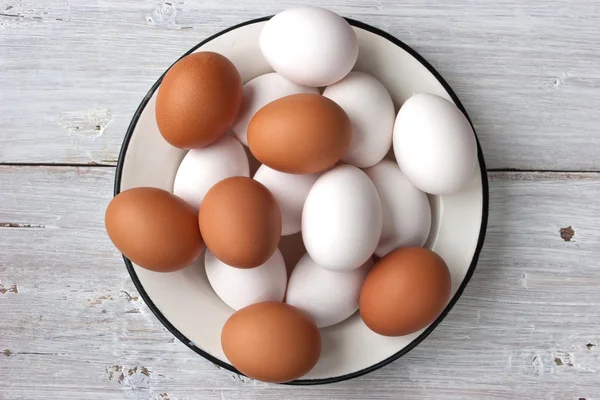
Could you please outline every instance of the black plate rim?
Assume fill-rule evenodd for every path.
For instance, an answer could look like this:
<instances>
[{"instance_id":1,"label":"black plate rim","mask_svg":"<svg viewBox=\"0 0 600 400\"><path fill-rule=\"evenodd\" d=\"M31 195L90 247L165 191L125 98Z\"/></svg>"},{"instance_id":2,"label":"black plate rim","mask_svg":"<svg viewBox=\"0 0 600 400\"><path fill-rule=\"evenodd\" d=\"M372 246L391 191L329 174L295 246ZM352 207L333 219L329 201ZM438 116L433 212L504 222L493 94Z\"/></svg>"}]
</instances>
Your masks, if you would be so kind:
<instances>
[{"instance_id":1,"label":"black plate rim","mask_svg":"<svg viewBox=\"0 0 600 400\"><path fill-rule=\"evenodd\" d=\"M318 379L302 379L284 383L291 385L315 385L335 383L355 378L370 373L387 365L406 354L423 341L445 318L461 296L475 270L484 243L488 219L489 193L487 173L483 153L473 126L473 131L477 142L478 158L480 169L482 185L482 217L478 242L469 268L457 291L439 317L424 331L408 345L401 350L387 358L371 366L352 373L334 377ZM130 260L123 256L126 267L137 290L146 304L161 323L180 341L198 354L219 367L240 375L244 375L231 365L220 360L197 346L170 323L153 302L145 290L136 273ZM345 18L351 25L378 35L386 39L407 52L429 70L445 89L459 109L463 112L472 127L472 123L464 107L450 86L429 62L408 45L386 32L357 20ZM141 114L147 104L159 86L164 76L166 70L148 92L138 107L127 130L120 152L115 175L114 196L120 193L121 180L125 157L129 143ZM193 52L205 44L226 33L244 26L269 20L273 16L266 16L241 23L221 31L202 41L180 57L181 58Z\"/></svg>"}]
</instances>

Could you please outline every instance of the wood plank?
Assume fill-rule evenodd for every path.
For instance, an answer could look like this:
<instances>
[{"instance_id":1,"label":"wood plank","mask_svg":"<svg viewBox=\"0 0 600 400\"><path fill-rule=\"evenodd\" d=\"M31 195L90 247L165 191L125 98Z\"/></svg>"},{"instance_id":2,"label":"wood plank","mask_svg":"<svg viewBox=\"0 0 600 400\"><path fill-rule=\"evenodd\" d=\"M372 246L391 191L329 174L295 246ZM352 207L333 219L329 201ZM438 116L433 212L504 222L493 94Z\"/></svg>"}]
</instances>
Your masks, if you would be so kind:
<instances>
[{"instance_id":1,"label":"wood plank","mask_svg":"<svg viewBox=\"0 0 600 400\"><path fill-rule=\"evenodd\" d=\"M372 374L347 382L314 388L287 387L257 383L216 368L173 338L145 306L134 289L120 257L104 234L103 211L111 197L114 168L30 167L0 167L0 269L0 399L53 399L112 398L135 399L252 399L273 400L282 398L319 399L409 398L416 399L598 399L600 362L600 301L597 290L600 285L600 233L595 215L599 215L600 174L543 174L493 173L491 181L491 209L488 235L479 267L459 303L433 334L407 356ZM570 227L575 232L568 242L562 238L559 229Z\"/></svg>"},{"instance_id":2,"label":"wood plank","mask_svg":"<svg viewBox=\"0 0 600 400\"><path fill-rule=\"evenodd\" d=\"M151 85L174 60L197 42L222 29L249 19L274 13L298 2L266 0L249 3L242 1L140 0L106 0L99 2L80 0L32 1L0 0L0 162L9 163L115 163L124 132L138 104ZM464 0L450 2L377 0L312 0L311 4L328 7L344 15L378 26L405 41L424 55L442 74L455 89L471 116L479 134L490 168L501 169L600 170L600 159L597 155L600 137L594 133L600 124L600 73L597 66L600 62L597 41L600 34L600 8L595 0L498 0L493 2Z\"/></svg>"}]
</instances>

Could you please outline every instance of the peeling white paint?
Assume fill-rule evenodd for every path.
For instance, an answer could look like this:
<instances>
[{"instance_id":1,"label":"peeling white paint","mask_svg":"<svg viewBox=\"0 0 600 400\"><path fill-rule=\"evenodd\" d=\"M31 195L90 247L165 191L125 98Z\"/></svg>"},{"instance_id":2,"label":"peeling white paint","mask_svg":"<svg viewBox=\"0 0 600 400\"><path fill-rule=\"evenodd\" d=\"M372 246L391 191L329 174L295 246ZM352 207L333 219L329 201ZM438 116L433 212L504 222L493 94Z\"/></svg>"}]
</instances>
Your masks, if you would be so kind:
<instances>
[{"instance_id":1,"label":"peeling white paint","mask_svg":"<svg viewBox=\"0 0 600 400\"><path fill-rule=\"evenodd\" d=\"M519 278L520 286L526 289L528 289L528 287L527 280L528 276L526 272L523 272L520 279Z\"/></svg>"},{"instance_id":2,"label":"peeling white paint","mask_svg":"<svg viewBox=\"0 0 600 400\"><path fill-rule=\"evenodd\" d=\"M58 117L58 122L70 132L89 136L90 137L95 140L103 135L105 130L112 120L113 119L111 110L106 109L100 110L85 110L62 113Z\"/></svg>"},{"instance_id":3,"label":"peeling white paint","mask_svg":"<svg viewBox=\"0 0 600 400\"><path fill-rule=\"evenodd\" d=\"M165 0L160 7L154 9L151 14L146 16L146 20L148 25L168 29L180 29L181 27L176 23L177 9L175 4L175 0Z\"/></svg>"}]
</instances>

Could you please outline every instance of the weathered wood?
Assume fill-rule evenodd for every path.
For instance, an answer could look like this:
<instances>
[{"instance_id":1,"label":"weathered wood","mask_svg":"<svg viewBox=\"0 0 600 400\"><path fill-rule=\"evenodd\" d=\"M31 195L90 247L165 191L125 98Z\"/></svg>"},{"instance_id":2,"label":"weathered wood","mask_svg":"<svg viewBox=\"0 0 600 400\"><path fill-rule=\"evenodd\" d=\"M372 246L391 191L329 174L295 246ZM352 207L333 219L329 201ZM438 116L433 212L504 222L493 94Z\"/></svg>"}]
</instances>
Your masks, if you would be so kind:
<instances>
[{"instance_id":1,"label":"weathered wood","mask_svg":"<svg viewBox=\"0 0 600 400\"><path fill-rule=\"evenodd\" d=\"M341 399L581 399L600 399L600 299L597 292L600 285L600 233L598 229L600 174L544 174L495 173L491 175L491 209L488 235L478 268L459 303L430 337L409 354L386 368L361 378L315 389L261 384L219 370L173 338L155 318L136 293L120 257L104 233L103 212L111 197L114 169L91 167L1 167L0 173L0 399L198 399Z\"/></svg>"},{"instance_id":2,"label":"weathered wood","mask_svg":"<svg viewBox=\"0 0 600 400\"><path fill-rule=\"evenodd\" d=\"M600 301L598 297L600 242L598 225L600 173L491 173L491 207L488 236L478 269L457 306L429 338L409 354L384 369L352 381L314 388L265 385L219 370L174 339L153 316L134 289L120 257L104 233L103 213L112 193L114 168L32 167L0 167L0 399L172 399L367 399L600 399ZM114 165L126 127L141 98L159 75L183 52L211 34L242 21L276 12L298 2L265 0L246 2L174 0L38 1L0 0L0 163L69 163ZM387 30L419 51L438 69L456 91L474 120L490 169L600 170L600 159L597 155L600 95L599 61L600 7L595 0L408 1L313 1L309 2Z\"/></svg>"},{"instance_id":3,"label":"weathered wood","mask_svg":"<svg viewBox=\"0 0 600 400\"><path fill-rule=\"evenodd\" d=\"M138 104L151 85L174 60L196 43L220 30L249 19L270 14L298 3L294 1L274 1L110 0L99 2L83 0L32 1L0 0L0 163L91 163L114 164L126 128ZM342 14L382 28L414 47L436 67L456 91L473 119L491 168L574 170L600 170L598 127L600 123L600 82L598 40L600 36L600 8L595 0L519 0L485 1L459 0L448 2L413 0L364 0L338 1L312 0L311 4L328 7Z\"/></svg>"}]
</instances>

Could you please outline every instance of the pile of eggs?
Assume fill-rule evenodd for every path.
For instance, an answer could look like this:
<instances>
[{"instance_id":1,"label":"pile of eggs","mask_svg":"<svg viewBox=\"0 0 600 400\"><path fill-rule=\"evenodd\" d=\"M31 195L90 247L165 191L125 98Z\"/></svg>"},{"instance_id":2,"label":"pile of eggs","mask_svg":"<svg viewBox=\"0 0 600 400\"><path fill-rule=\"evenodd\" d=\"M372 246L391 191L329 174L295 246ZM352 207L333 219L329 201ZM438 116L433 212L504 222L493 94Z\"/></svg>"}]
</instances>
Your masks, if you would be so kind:
<instances>
[{"instance_id":1,"label":"pile of eggs","mask_svg":"<svg viewBox=\"0 0 600 400\"><path fill-rule=\"evenodd\" d=\"M242 373L264 382L284 382L299 378L314 368L321 354L320 329L340 323L359 310L362 320L375 333L387 336L403 336L424 329L441 314L451 295L451 275L442 257L423 247L429 236L432 220L428 195L449 195L460 191L471 181L477 163L475 138L468 120L452 102L432 94L413 94L396 113L392 98L382 83L364 72L353 71L359 52L357 36L345 19L325 9L301 7L280 12L266 23L260 37L261 52L274 71L243 83L234 64L221 54L202 51L183 57L167 71L158 90L155 113L161 135L172 146L189 150L177 171L172 192L143 186L121 192L109 203L105 218L107 233L117 248L134 263L149 270L166 273L183 269L203 257L207 277L216 294L235 311L222 328L221 343L227 359ZM300 233L306 252L288 273L279 245L281 237ZM262 163L252 177L249 157Z\"/></svg>"}]
</instances>

